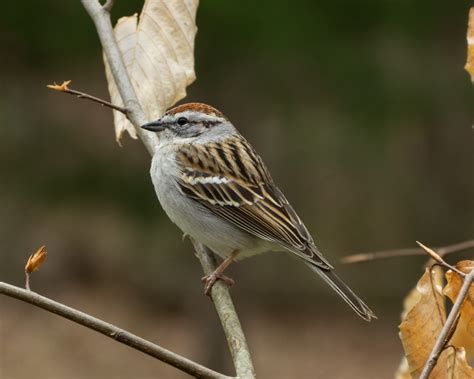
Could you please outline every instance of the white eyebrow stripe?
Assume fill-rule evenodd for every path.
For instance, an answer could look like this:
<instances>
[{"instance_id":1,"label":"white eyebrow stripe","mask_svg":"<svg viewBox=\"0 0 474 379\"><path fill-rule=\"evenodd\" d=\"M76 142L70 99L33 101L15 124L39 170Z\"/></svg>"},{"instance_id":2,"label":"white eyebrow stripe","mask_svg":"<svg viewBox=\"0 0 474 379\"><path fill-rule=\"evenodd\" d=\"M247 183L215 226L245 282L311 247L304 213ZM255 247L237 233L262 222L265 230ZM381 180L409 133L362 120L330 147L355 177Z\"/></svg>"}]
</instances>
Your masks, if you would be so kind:
<instances>
[{"instance_id":1,"label":"white eyebrow stripe","mask_svg":"<svg viewBox=\"0 0 474 379\"><path fill-rule=\"evenodd\" d=\"M196 184L226 184L231 182L232 181L225 177L213 176L215 177L188 177L188 179L189 183L193 185Z\"/></svg>"},{"instance_id":2,"label":"white eyebrow stripe","mask_svg":"<svg viewBox=\"0 0 474 379\"><path fill-rule=\"evenodd\" d=\"M170 116L170 119L179 119L179 117L185 117L189 119L189 121L194 122L222 122L223 118L213 114L196 113L196 112L187 110L187 111L177 113L172 116Z\"/></svg>"}]
</instances>

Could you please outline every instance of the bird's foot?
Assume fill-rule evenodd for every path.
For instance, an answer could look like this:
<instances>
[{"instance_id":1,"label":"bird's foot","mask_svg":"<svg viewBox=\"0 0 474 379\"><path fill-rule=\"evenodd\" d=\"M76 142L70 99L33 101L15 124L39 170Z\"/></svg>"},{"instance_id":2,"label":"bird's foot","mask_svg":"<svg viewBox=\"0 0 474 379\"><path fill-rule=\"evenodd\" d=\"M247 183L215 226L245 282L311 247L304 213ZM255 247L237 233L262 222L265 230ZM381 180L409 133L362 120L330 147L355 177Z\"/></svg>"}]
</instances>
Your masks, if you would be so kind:
<instances>
[{"instance_id":1,"label":"bird's foot","mask_svg":"<svg viewBox=\"0 0 474 379\"><path fill-rule=\"evenodd\" d=\"M211 290L213 286L217 280L221 280L226 283L229 287L233 286L235 282L234 281L233 279L225 275L217 270L214 271L214 272L201 278L201 280L204 284L204 294L208 296L210 296L211 292Z\"/></svg>"}]
</instances>

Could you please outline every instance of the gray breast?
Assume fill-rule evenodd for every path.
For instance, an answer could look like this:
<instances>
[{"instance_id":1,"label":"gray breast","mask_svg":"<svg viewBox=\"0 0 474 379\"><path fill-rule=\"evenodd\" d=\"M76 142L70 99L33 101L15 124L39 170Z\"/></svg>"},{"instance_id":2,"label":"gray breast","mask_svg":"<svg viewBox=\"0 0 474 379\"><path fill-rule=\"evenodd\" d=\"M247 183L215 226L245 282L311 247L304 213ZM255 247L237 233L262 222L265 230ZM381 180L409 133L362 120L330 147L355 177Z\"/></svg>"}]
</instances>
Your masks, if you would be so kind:
<instances>
[{"instance_id":1,"label":"gray breast","mask_svg":"<svg viewBox=\"0 0 474 379\"><path fill-rule=\"evenodd\" d=\"M228 222L216 216L200 204L184 195L177 183L180 172L176 161L173 147L170 145L159 148L153 158L150 173L159 200L168 217L185 233L207 246L223 258L227 257L235 250L241 250L241 257L253 255L268 250L267 243L248 233Z\"/></svg>"}]
</instances>

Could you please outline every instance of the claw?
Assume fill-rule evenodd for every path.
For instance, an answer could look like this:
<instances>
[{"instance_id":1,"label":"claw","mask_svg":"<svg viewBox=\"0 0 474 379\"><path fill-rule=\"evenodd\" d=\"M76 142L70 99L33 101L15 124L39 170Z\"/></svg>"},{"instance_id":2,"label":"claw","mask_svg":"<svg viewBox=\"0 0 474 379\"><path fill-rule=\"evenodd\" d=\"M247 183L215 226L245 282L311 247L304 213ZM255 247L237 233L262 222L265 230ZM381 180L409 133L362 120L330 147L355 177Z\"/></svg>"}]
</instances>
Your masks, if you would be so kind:
<instances>
[{"instance_id":1,"label":"claw","mask_svg":"<svg viewBox=\"0 0 474 379\"><path fill-rule=\"evenodd\" d=\"M206 296L210 296L211 292L211 290L213 286L217 280L221 280L225 282L229 287L233 286L236 282L231 278L221 273L216 270L212 273L201 278L201 281L205 284L204 289L204 293Z\"/></svg>"}]
</instances>

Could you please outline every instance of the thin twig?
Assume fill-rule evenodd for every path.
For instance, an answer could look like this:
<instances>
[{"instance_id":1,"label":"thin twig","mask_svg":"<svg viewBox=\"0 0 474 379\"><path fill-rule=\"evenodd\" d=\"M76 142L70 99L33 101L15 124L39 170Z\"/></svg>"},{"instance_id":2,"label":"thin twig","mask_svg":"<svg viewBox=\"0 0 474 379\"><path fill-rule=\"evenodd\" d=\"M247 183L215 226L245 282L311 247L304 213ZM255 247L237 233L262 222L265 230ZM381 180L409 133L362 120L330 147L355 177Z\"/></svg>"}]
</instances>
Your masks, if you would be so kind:
<instances>
[{"instance_id":1,"label":"thin twig","mask_svg":"<svg viewBox=\"0 0 474 379\"><path fill-rule=\"evenodd\" d=\"M111 11L115 3L115 0L108 0L104 3L103 8L103 9L110 13L111 13Z\"/></svg>"},{"instance_id":2,"label":"thin twig","mask_svg":"<svg viewBox=\"0 0 474 379\"><path fill-rule=\"evenodd\" d=\"M12 297L68 319L76 323L98 332L121 343L160 360L185 372L196 377L207 378L225 379L230 377L223 375L197 363L181 356L162 347L108 323L75 309L33 292L6 283L0 282L0 294Z\"/></svg>"},{"instance_id":3,"label":"thin twig","mask_svg":"<svg viewBox=\"0 0 474 379\"><path fill-rule=\"evenodd\" d=\"M229 348L235 364L235 368L237 376L243 378L254 378L255 374L248 346L238 318L236 311L232 302L227 300L228 288L225 283L219 280L213 286L211 292L211 296L214 303L225 333ZM198 258L200 260L206 275L211 274L217 267L216 257L212 252L203 245L191 239Z\"/></svg>"},{"instance_id":4,"label":"thin twig","mask_svg":"<svg viewBox=\"0 0 474 379\"><path fill-rule=\"evenodd\" d=\"M404 249L399 249L379 251L374 252L362 253L346 256L341 259L341 262L347 264L360 263L373 260L380 259L398 257L408 256L425 255L426 253L423 249L419 248L408 248ZM436 249L439 255L442 257L448 254L458 252L472 248L474 248L474 240L468 240L462 242L437 248Z\"/></svg>"},{"instance_id":5,"label":"thin twig","mask_svg":"<svg viewBox=\"0 0 474 379\"><path fill-rule=\"evenodd\" d=\"M55 84L51 85L47 85L48 88L61 92L69 94L74 95L78 98L87 99L113 109L119 111L125 115L127 115L127 109L117 105L111 103L107 101L91 95L75 90L69 88L68 86L71 81L66 81L59 85Z\"/></svg>"},{"instance_id":6,"label":"thin twig","mask_svg":"<svg viewBox=\"0 0 474 379\"><path fill-rule=\"evenodd\" d=\"M415 242L435 261L439 264L455 272L461 276L465 278L466 274L455 267L446 262L440 255L430 248L418 241Z\"/></svg>"},{"instance_id":7,"label":"thin twig","mask_svg":"<svg viewBox=\"0 0 474 379\"><path fill-rule=\"evenodd\" d=\"M435 366L440 355L448 341L448 337L458 315L462 304L474 279L474 269L465 278L463 284L449 315L438 337L427 361L419 378L420 379L428 379L431 372Z\"/></svg>"},{"instance_id":8,"label":"thin twig","mask_svg":"<svg viewBox=\"0 0 474 379\"><path fill-rule=\"evenodd\" d=\"M151 155L153 155L158 145L156 134L144 131L140 126L147 121L129 77L120 51L114 36L109 12L101 6L97 0L80 0L94 23L106 57L123 103L128 111L127 117L134 126L138 135ZM226 336L231 336L230 345L240 344L237 355L231 349L234 366L238 375L247 378L255 378L251 358L240 323L227 287L218 284L217 289L212 292L215 307L221 318L221 323ZM201 265L205 273L209 273L216 268L212 261L213 255L208 251L204 250L201 252L197 252ZM231 323L225 320L233 320Z\"/></svg>"},{"instance_id":9,"label":"thin twig","mask_svg":"<svg viewBox=\"0 0 474 379\"><path fill-rule=\"evenodd\" d=\"M30 284L30 274L31 273L25 272L25 288L27 291L31 291Z\"/></svg>"}]
</instances>

